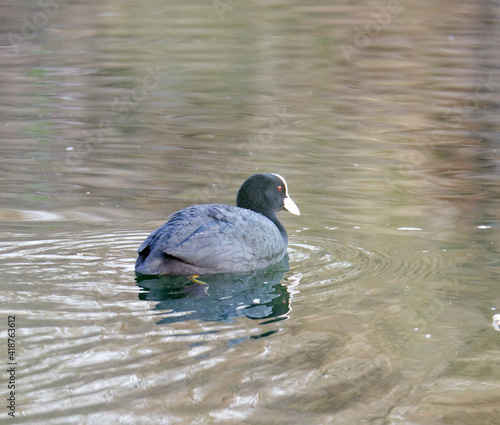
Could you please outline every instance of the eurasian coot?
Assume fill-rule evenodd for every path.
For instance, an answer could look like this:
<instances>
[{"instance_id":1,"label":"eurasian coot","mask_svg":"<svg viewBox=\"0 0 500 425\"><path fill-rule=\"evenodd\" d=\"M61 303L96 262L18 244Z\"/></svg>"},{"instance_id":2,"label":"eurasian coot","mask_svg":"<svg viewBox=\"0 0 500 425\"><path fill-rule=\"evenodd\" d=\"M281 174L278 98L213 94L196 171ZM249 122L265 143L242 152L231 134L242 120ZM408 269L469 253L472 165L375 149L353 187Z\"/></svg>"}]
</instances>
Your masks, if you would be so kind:
<instances>
[{"instance_id":1,"label":"eurasian coot","mask_svg":"<svg viewBox=\"0 0 500 425\"><path fill-rule=\"evenodd\" d=\"M281 260L286 253L288 237L285 229L276 217L276 212L285 208L293 214L300 215L299 209L288 195L287 183L279 174L254 174L246 180L238 191L236 202L237 206L231 206L220 204L194 205L177 212L170 216L167 222L152 232L139 247L135 270L137 274L152 275L184 275L250 271L267 267Z\"/></svg>"}]
</instances>

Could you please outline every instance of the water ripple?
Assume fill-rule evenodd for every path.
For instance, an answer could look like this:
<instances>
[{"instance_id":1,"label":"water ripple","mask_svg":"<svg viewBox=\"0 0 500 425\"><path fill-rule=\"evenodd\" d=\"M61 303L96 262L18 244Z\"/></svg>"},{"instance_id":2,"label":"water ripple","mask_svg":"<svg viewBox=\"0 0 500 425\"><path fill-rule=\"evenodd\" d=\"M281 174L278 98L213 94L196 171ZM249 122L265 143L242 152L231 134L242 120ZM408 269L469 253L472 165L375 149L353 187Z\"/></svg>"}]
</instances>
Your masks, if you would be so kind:
<instances>
[{"instance_id":1,"label":"water ripple","mask_svg":"<svg viewBox=\"0 0 500 425\"><path fill-rule=\"evenodd\" d=\"M391 237L386 237L383 246L380 242L372 243L369 238L361 242L345 242L346 237L344 233L340 241L330 237L311 237L295 236L290 244L289 251L292 270L299 270L306 275L329 276L329 281L360 278L368 274L376 278L394 279L401 277L412 279L438 279L446 273L446 250L441 250L431 247L414 235L421 229L398 229L392 232ZM360 239L353 234L352 240Z\"/></svg>"}]
</instances>

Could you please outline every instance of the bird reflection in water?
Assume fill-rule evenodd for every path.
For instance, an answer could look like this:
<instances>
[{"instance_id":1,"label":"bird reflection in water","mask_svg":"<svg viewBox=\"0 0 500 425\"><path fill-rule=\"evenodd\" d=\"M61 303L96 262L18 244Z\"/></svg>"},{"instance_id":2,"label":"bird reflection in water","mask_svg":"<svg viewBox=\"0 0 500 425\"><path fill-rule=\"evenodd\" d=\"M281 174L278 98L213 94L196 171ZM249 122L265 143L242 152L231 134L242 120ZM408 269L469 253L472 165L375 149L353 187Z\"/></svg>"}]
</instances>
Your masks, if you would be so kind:
<instances>
[{"instance_id":1,"label":"bird reflection in water","mask_svg":"<svg viewBox=\"0 0 500 425\"><path fill-rule=\"evenodd\" d=\"M137 285L143 289L139 295L139 299L146 301L157 301L155 310L165 312L165 316L157 324L165 324L193 320L206 321L230 322L241 315L255 320L269 319L276 321L284 319L290 310L290 295L286 286L280 283L288 269L288 254L282 260L266 269L242 273L233 273L211 274L195 277L191 276L147 276L138 274L136 278Z\"/></svg>"}]
</instances>

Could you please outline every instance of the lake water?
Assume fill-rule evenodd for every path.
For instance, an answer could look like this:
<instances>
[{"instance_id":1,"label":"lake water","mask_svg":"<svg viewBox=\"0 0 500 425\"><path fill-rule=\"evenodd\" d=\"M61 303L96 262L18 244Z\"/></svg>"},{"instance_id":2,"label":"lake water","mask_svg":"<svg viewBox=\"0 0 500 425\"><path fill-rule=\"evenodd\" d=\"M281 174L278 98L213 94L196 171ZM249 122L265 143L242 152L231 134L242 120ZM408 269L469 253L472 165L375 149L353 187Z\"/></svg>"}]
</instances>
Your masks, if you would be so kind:
<instances>
[{"instance_id":1,"label":"lake water","mask_svg":"<svg viewBox=\"0 0 500 425\"><path fill-rule=\"evenodd\" d=\"M496 1L441 2L404 0L284 2L231 0L114 2L48 1L3 2L0 8L0 184L0 361L5 371L14 366L14 374L2 372L0 423L33 424L356 424L495 425L500 423L500 335L491 324L500 307L500 135L499 131L500 3ZM288 262L261 274L207 277L203 286L185 278L136 281L134 270L137 246L171 213L194 203L233 203L240 184L255 171L283 174L302 215L279 214L289 234ZM10 401L9 381L15 384L14 401ZM9 335L16 347L8 351Z\"/></svg>"}]
</instances>

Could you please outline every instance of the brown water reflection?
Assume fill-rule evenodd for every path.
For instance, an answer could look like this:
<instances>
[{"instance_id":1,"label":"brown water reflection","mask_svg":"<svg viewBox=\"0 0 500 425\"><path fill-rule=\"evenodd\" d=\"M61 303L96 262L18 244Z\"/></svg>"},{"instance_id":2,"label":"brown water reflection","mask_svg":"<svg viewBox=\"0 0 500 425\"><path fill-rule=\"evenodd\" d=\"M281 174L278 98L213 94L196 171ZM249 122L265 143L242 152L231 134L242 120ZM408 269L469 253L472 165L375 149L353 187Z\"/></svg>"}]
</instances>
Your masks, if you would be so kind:
<instances>
[{"instance_id":1,"label":"brown water reflection","mask_svg":"<svg viewBox=\"0 0 500 425\"><path fill-rule=\"evenodd\" d=\"M0 174L2 186L0 212L1 309L3 317L14 313L18 319L18 423L71 424L83 423L234 424L497 424L499 414L498 334L490 323L499 306L499 197L498 58L500 5L497 1L442 2L372 1L356 2L171 2L77 2L48 0L44 2L4 2L0 7L0 96ZM164 305L163 288L141 290L134 277L135 248L171 213L192 203L231 202L243 180L256 171L278 172L285 177L302 216L281 218L290 235L289 269L272 290L262 294L254 284L228 320L214 320L211 308L185 297L183 305ZM239 313L251 300L264 318L273 300L283 300L284 310L258 321ZM242 295L213 286L208 290L214 310L228 306L221 300ZM178 307L186 320L158 323ZM0 423L9 421L4 408Z\"/></svg>"}]
</instances>

